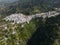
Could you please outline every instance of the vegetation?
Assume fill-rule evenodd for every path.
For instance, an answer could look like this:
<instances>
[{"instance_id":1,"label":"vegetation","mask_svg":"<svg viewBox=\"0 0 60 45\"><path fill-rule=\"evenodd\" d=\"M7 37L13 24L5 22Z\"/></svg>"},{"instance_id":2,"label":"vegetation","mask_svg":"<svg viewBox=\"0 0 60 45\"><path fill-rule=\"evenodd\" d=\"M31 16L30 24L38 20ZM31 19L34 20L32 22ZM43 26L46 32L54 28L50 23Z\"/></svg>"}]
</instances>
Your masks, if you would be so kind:
<instances>
[{"instance_id":1,"label":"vegetation","mask_svg":"<svg viewBox=\"0 0 60 45\"><path fill-rule=\"evenodd\" d=\"M7 3L3 5L5 6L1 6L0 9L0 14L7 15L15 13L22 13L27 15L32 14L43 12L54 10L54 3L52 1L48 0L50 1L38 0L24 0L26 1L22 0L18 0L20 1L17 1L13 3ZM49 3L48 4L48 2L49 2ZM53 3L53 6L52 4Z\"/></svg>"},{"instance_id":2,"label":"vegetation","mask_svg":"<svg viewBox=\"0 0 60 45\"><path fill-rule=\"evenodd\" d=\"M11 3L4 3L4 5L0 5L0 45L60 45L60 15L53 17L47 18L49 17L43 18L43 17L32 19L28 25L28 23L20 24L12 24L12 23L8 21L5 21L2 19L8 15L15 13L22 13L26 15L39 13L49 11L54 10L54 7L59 4L60 6L60 1L58 0L59 3L58 4L52 3L56 0L53 0L53 2L50 0L46 1L48 0L21 0ZM22 26L23 24L23 28Z\"/></svg>"},{"instance_id":3,"label":"vegetation","mask_svg":"<svg viewBox=\"0 0 60 45\"><path fill-rule=\"evenodd\" d=\"M30 39L27 44L28 45L60 45L60 20L59 22L60 18L60 14L59 16L49 18L43 19L44 18L40 19L39 18L38 27L35 32ZM45 20L45 21L44 22L44 20Z\"/></svg>"},{"instance_id":4,"label":"vegetation","mask_svg":"<svg viewBox=\"0 0 60 45\"><path fill-rule=\"evenodd\" d=\"M24 26L25 27L21 27L22 24L15 24L13 25L9 23L11 22L5 22L7 25L7 29L0 28L0 45L57 45L55 44L60 45L59 42L60 44L59 39L60 41L60 14L59 16L48 18L47 16L45 19L43 18L42 17L31 20L31 21L28 25L27 23L23 24Z\"/></svg>"},{"instance_id":5,"label":"vegetation","mask_svg":"<svg viewBox=\"0 0 60 45\"><path fill-rule=\"evenodd\" d=\"M8 22L9 23L6 22L5 24L7 25L7 29L4 29L0 27L0 45L6 45L4 44L9 45L26 45L26 44L28 40L32 35L34 32L36 28L36 26L34 22L32 21L31 20L30 24L25 24L23 28L22 29L21 24L18 24L12 25ZM3 22L2 21L2 23L3 23ZM5 39L6 38L8 39Z\"/></svg>"}]
</instances>

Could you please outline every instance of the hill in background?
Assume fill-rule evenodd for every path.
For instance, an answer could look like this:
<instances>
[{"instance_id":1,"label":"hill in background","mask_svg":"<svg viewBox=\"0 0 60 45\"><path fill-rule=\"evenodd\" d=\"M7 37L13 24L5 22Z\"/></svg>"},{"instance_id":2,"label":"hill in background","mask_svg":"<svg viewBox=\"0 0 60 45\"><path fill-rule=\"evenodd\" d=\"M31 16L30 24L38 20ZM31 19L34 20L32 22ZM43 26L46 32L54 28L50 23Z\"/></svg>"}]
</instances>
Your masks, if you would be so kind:
<instances>
[{"instance_id":1,"label":"hill in background","mask_svg":"<svg viewBox=\"0 0 60 45\"><path fill-rule=\"evenodd\" d=\"M60 4L59 1L60 3L60 0L19 0L17 1L16 1L12 3L6 3L2 5L4 6L0 6L0 14L5 15L7 15L15 13L22 13L27 15L32 14L44 12L50 11L55 9L53 8L59 8L60 6L59 4ZM15 0L13 0L13 1L14 1Z\"/></svg>"}]
</instances>

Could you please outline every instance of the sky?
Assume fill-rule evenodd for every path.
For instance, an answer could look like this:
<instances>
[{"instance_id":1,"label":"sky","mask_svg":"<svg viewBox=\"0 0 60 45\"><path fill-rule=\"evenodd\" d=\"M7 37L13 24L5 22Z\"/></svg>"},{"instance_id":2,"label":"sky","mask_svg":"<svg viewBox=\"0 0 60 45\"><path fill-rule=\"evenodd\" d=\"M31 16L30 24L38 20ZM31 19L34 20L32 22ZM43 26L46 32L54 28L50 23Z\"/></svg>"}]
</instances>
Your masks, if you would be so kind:
<instances>
[{"instance_id":1,"label":"sky","mask_svg":"<svg viewBox=\"0 0 60 45\"><path fill-rule=\"evenodd\" d=\"M13 2L18 0L0 0L0 2L9 2L7 1Z\"/></svg>"}]
</instances>

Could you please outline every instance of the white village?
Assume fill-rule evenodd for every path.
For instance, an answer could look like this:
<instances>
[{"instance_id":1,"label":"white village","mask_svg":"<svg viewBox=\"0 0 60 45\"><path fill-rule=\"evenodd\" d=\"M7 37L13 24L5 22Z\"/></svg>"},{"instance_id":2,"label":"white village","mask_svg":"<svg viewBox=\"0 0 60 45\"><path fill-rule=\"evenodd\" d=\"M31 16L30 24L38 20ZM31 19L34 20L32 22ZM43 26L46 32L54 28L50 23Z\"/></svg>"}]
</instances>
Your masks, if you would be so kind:
<instances>
[{"instance_id":1,"label":"white village","mask_svg":"<svg viewBox=\"0 0 60 45\"><path fill-rule=\"evenodd\" d=\"M54 11L49 11L49 12L37 14L33 15L29 15L27 16L20 13L18 14L11 14L11 15L6 17L6 18L3 19L7 21L12 21L14 25L14 23L20 24L18 23L29 23L31 19L32 21L32 18L43 17L44 18L49 17L47 18L58 15L60 14L60 12Z\"/></svg>"}]
</instances>

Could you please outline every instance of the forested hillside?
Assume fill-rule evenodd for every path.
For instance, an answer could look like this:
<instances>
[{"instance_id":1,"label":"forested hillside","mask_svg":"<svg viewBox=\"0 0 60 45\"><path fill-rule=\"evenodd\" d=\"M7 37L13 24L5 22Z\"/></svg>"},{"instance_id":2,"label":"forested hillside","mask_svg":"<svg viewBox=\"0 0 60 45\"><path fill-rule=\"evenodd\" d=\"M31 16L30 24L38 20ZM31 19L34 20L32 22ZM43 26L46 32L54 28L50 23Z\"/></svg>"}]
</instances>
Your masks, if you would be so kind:
<instances>
[{"instance_id":1,"label":"forested hillside","mask_svg":"<svg viewBox=\"0 0 60 45\"><path fill-rule=\"evenodd\" d=\"M18 1L11 3L5 3L2 7L0 6L1 7L0 10L0 14L8 15L14 13L19 13L28 14L26 15L31 14L32 14L44 12L53 10L55 10L53 9L58 7L59 9L60 5L59 7L60 2L59 4L60 0L18 0Z\"/></svg>"},{"instance_id":2,"label":"forested hillside","mask_svg":"<svg viewBox=\"0 0 60 45\"><path fill-rule=\"evenodd\" d=\"M10 1L12 0L9 1L7 0L6 1L0 2L0 45L60 45L60 0L16 0L18 1L14 0ZM59 10L56 10L57 9Z\"/></svg>"},{"instance_id":3,"label":"forested hillside","mask_svg":"<svg viewBox=\"0 0 60 45\"><path fill-rule=\"evenodd\" d=\"M38 27L35 32L30 39L27 44L28 45L60 45L60 15L58 16L44 19L43 18L39 18Z\"/></svg>"},{"instance_id":4,"label":"forested hillside","mask_svg":"<svg viewBox=\"0 0 60 45\"><path fill-rule=\"evenodd\" d=\"M53 17L48 18L47 16L46 18L40 17L40 18L35 18L35 19L32 19L28 25L28 23L23 24L24 26L22 26L22 24L11 24L9 21L7 22L6 21L2 21L0 22L0 25L2 25L2 27L0 26L0 45L5 45L6 44L6 45L60 45L60 15ZM2 23L3 23L3 24Z\"/></svg>"}]
</instances>

